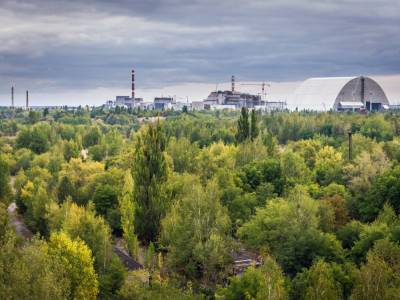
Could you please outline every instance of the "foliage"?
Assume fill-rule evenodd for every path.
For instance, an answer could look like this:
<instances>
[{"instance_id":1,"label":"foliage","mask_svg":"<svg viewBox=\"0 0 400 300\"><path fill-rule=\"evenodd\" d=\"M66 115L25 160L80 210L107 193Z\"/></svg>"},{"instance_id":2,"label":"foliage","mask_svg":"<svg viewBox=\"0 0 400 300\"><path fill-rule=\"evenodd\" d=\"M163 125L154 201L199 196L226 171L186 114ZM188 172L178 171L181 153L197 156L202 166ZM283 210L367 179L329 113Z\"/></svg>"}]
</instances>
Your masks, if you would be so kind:
<instances>
[{"instance_id":1,"label":"foliage","mask_svg":"<svg viewBox=\"0 0 400 300\"><path fill-rule=\"evenodd\" d=\"M391 205L398 215L400 212L400 165L394 168L387 171L383 174L377 177L375 181L372 184L368 194L366 197L365 201L360 204L360 212L364 220L371 221L377 216L379 212L383 207L386 202Z\"/></svg>"},{"instance_id":2,"label":"foliage","mask_svg":"<svg viewBox=\"0 0 400 300\"><path fill-rule=\"evenodd\" d=\"M180 289L173 284L167 281L163 282L158 281L149 283L148 279L149 275L145 272L139 270L132 272L121 289L119 293L120 299L125 300L142 300L155 299L178 300L197 300L204 299L202 296L193 294L193 293L190 289L186 290Z\"/></svg>"},{"instance_id":3,"label":"foliage","mask_svg":"<svg viewBox=\"0 0 400 300\"><path fill-rule=\"evenodd\" d=\"M221 280L225 270L229 263L229 257L230 243L228 235L230 227L230 221L226 211L219 202L219 196L217 187L215 183L210 183L204 189L198 182L192 186L192 192L186 195L176 203L163 221L162 240L164 244L168 247L168 252L167 263L170 269L183 275L190 280L201 280L206 283L215 283Z\"/></svg>"},{"instance_id":4,"label":"foliage","mask_svg":"<svg viewBox=\"0 0 400 300\"><path fill-rule=\"evenodd\" d=\"M367 254L367 262L362 265L351 296L351 299L395 299L398 297L400 290L400 246L392 243L387 240L380 240L375 245L373 249Z\"/></svg>"},{"instance_id":5,"label":"foliage","mask_svg":"<svg viewBox=\"0 0 400 300\"><path fill-rule=\"evenodd\" d=\"M283 273L278 264L270 257L266 255L262 266L258 268L251 266L241 276L231 277L229 287L218 290L216 295L216 299L224 299L228 300L241 299L259 299L272 300L287 299L288 297Z\"/></svg>"},{"instance_id":6,"label":"foliage","mask_svg":"<svg viewBox=\"0 0 400 300\"><path fill-rule=\"evenodd\" d=\"M246 107L242 107L241 112L241 114L238 120L237 127L236 139L237 143L241 143L248 139L250 136L250 126L249 119L248 110Z\"/></svg>"},{"instance_id":7,"label":"foliage","mask_svg":"<svg viewBox=\"0 0 400 300\"><path fill-rule=\"evenodd\" d=\"M51 141L51 129L49 125L45 123L43 124L37 124L31 128L25 128L18 134L16 142L16 148L27 148L38 154L46 152L49 148L49 141Z\"/></svg>"},{"instance_id":8,"label":"foliage","mask_svg":"<svg viewBox=\"0 0 400 300\"><path fill-rule=\"evenodd\" d=\"M167 150L168 154L172 157L174 169L174 171L181 173L186 172L192 173L196 171L197 164L195 158L198 154L199 150L197 145L190 143L190 141L184 137L179 139L171 138L168 144Z\"/></svg>"},{"instance_id":9,"label":"foliage","mask_svg":"<svg viewBox=\"0 0 400 300\"><path fill-rule=\"evenodd\" d=\"M251 113L250 128L250 139L253 141L257 138L259 134L258 121L257 115L255 109L252 109Z\"/></svg>"},{"instance_id":10,"label":"foliage","mask_svg":"<svg viewBox=\"0 0 400 300\"><path fill-rule=\"evenodd\" d=\"M302 191L298 190L292 193L289 199L277 199L269 201L265 208L258 209L256 215L239 229L238 234L248 246L256 249L267 248L272 252L283 269L287 274L294 275L304 267L309 267L315 258L322 257L329 261L334 261L341 262L343 259L343 252L340 245L333 235L324 233L319 230L318 207L318 203Z\"/></svg>"},{"instance_id":11,"label":"foliage","mask_svg":"<svg viewBox=\"0 0 400 300\"><path fill-rule=\"evenodd\" d=\"M4 159L2 155L0 155L0 203L8 204L9 203L11 199L12 193L10 185L10 177L8 164Z\"/></svg>"},{"instance_id":12,"label":"foliage","mask_svg":"<svg viewBox=\"0 0 400 300\"><path fill-rule=\"evenodd\" d=\"M48 196L46 189L42 182L36 181L34 184L32 181L28 181L21 191L21 195L22 201L26 210L24 215L27 223L30 228L34 231L39 231L43 235L48 235L48 228L46 218L48 208L52 200Z\"/></svg>"},{"instance_id":13,"label":"foliage","mask_svg":"<svg viewBox=\"0 0 400 300\"><path fill-rule=\"evenodd\" d=\"M119 203L119 208L121 216L121 225L124 239L126 243L129 252L132 257L137 258L138 256L138 241L137 237L135 233L134 219L135 215L135 204L133 200L133 180L131 175L129 171L125 175L123 189L120 196Z\"/></svg>"},{"instance_id":14,"label":"foliage","mask_svg":"<svg viewBox=\"0 0 400 300\"><path fill-rule=\"evenodd\" d=\"M165 138L160 125L157 121L157 125L149 125L141 134L137 139L135 151L135 158L132 170L134 182L134 198L136 205L135 225L138 236L141 240L147 243L151 241L155 241L160 231L160 222L166 212L168 205L168 200L165 194L164 185L168 177L168 170L166 160L164 155L165 145Z\"/></svg>"},{"instance_id":15,"label":"foliage","mask_svg":"<svg viewBox=\"0 0 400 300\"><path fill-rule=\"evenodd\" d=\"M82 241L70 239L65 233L62 232L58 233L54 233L50 236L49 247L49 254L61 263L65 269L70 286L71 299L96 299L98 292L98 283L96 274L93 265L93 260L91 251Z\"/></svg>"},{"instance_id":16,"label":"foliage","mask_svg":"<svg viewBox=\"0 0 400 300\"><path fill-rule=\"evenodd\" d=\"M378 299L397 299L399 292L398 246L400 241L399 194L400 170L399 113L394 111L363 114L327 112L323 113L300 111L296 112L216 111L171 111L157 112L123 108L89 107L65 108L29 111L0 108L0 299L73 299L81 283L82 267L90 269L91 286L83 292L92 291L87 298L112 299L269 299ZM249 268L239 277L233 276L233 249L264 256L262 266ZM120 259L113 252L113 247L122 247L144 266L143 270L127 273ZM27 241L14 227L23 221L37 236ZM86 248L94 256L83 264L77 262L84 257L66 244ZM20 216L7 213L7 205L14 200ZM352 130L352 160L348 159L348 133ZM51 240L54 235L64 235L56 248Z\"/></svg>"}]
</instances>

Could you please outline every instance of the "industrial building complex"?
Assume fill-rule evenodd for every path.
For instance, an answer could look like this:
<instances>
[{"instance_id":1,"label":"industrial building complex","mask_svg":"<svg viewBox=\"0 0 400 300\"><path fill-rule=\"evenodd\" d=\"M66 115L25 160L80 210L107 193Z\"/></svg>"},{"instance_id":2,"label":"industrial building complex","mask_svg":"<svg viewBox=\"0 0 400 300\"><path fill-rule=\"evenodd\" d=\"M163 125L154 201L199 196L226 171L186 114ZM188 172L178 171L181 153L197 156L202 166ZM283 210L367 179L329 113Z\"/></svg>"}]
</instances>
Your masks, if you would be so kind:
<instances>
[{"instance_id":1,"label":"industrial building complex","mask_svg":"<svg viewBox=\"0 0 400 300\"><path fill-rule=\"evenodd\" d=\"M108 100L105 105L109 108L118 106L122 107L147 109L164 110L172 109L177 110L181 110L185 107L189 110L210 110L227 109L234 110L244 107L265 110L282 110L286 109L286 103L282 101L267 102L263 97L266 83L261 84L263 93L256 95L240 92L235 89L235 77L231 76L231 90L217 90L210 93L207 98L202 101L184 102L178 102L172 97L155 97L153 102L144 102L142 98L135 98L135 74L133 69L132 71L132 96L116 96L115 100Z\"/></svg>"},{"instance_id":2,"label":"industrial building complex","mask_svg":"<svg viewBox=\"0 0 400 300\"><path fill-rule=\"evenodd\" d=\"M278 100L272 100L272 97L267 97L266 88L269 84L265 82L257 83L241 83L238 85L252 85L261 87L261 92L257 94L246 93L237 90L236 85L235 76L231 76L231 88L228 90L218 90L218 88L210 92L208 96L202 101L190 101L182 102L176 101L176 97L155 97L153 101L149 102L145 102L143 98L136 97L135 88L135 71L131 70L131 96L116 96L114 100L109 100L103 105L107 108L124 107L133 109L148 110L220 110L224 109L231 110L236 110L244 107L268 112L273 111L283 111L287 109L287 101L293 106L299 106L309 110L315 110L316 104L323 104L325 110L342 111L376 111L390 109L400 109L400 104L395 101L400 99L391 99L392 103L389 103L389 99L381 85L370 77L361 76L355 77L338 77L310 78L301 83L295 90L285 97L285 101ZM14 87L11 87L11 107L14 108ZM26 103L24 108L29 109L29 92L26 90Z\"/></svg>"},{"instance_id":3,"label":"industrial building complex","mask_svg":"<svg viewBox=\"0 0 400 300\"><path fill-rule=\"evenodd\" d=\"M311 78L304 81L297 87L293 93L287 95L286 99L292 103L312 109L316 103L323 103L327 109L337 111L373 111L389 109L398 109L398 105L390 105L384 90L378 83L369 77L360 76L358 77L341 77ZM115 100L111 100L107 102L107 107L121 106L144 109L167 110L181 110L185 107L189 110L217 110L224 109L235 110L244 107L265 111L282 111L286 109L286 101L275 101L267 100L265 89L268 84L264 82L260 83L243 83L239 85L257 85L262 87L261 93L257 95L241 92L236 89L234 76L231 77L231 90L217 90L213 91L202 101L178 102L172 97L156 97L153 102L144 102L142 98L135 98L135 92L134 71L132 71L132 97L126 96L117 96Z\"/></svg>"}]
</instances>

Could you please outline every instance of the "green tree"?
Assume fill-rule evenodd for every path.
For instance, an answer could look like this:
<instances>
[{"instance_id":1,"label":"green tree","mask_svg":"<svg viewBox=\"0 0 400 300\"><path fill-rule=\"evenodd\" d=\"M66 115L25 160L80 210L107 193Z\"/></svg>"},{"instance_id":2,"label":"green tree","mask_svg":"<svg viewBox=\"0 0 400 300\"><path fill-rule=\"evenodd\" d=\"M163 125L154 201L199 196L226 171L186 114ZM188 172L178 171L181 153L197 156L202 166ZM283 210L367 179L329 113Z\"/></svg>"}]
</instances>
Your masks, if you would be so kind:
<instances>
[{"instance_id":1,"label":"green tree","mask_svg":"<svg viewBox=\"0 0 400 300\"><path fill-rule=\"evenodd\" d=\"M356 280L354 288L350 299L358 300L359 299L397 299L400 293L400 246L387 240L379 240L375 245L373 249L367 254L367 262L361 266L360 272Z\"/></svg>"},{"instance_id":2,"label":"green tree","mask_svg":"<svg viewBox=\"0 0 400 300\"><path fill-rule=\"evenodd\" d=\"M255 109L253 109L251 113L250 128L250 137L253 142L258 136L259 134L258 122L257 115Z\"/></svg>"},{"instance_id":3,"label":"green tree","mask_svg":"<svg viewBox=\"0 0 400 300\"><path fill-rule=\"evenodd\" d=\"M316 257L323 257L328 261L334 261L341 262L343 259L343 251L339 243L333 235L321 232L319 228L320 221L318 215L318 202L312 199L302 189L296 189L289 195L289 199L279 199L269 200L265 208L258 209L255 216L242 226L238 231L238 235L249 247L257 249L268 248L277 260L287 274L294 275L304 267L309 267Z\"/></svg>"},{"instance_id":4,"label":"green tree","mask_svg":"<svg viewBox=\"0 0 400 300\"><path fill-rule=\"evenodd\" d=\"M202 296L194 294L191 289L183 290L173 285L172 279L171 281L166 280L162 282L153 280L152 279L151 284L148 279L150 275L147 271L143 270L137 270L132 272L118 293L119 299L124 300L143 300L154 299L177 300L203 300L206 298Z\"/></svg>"},{"instance_id":5,"label":"green tree","mask_svg":"<svg viewBox=\"0 0 400 300\"><path fill-rule=\"evenodd\" d=\"M237 143L241 143L250 138L250 127L248 110L246 107L242 107L241 112L241 114L238 120L237 126L236 141Z\"/></svg>"},{"instance_id":6,"label":"green tree","mask_svg":"<svg viewBox=\"0 0 400 300\"><path fill-rule=\"evenodd\" d=\"M116 192L112 186L108 184L104 185L98 185L93 196L93 203L95 204L96 212L101 215L106 216L107 216L108 211L113 208L117 207L118 203L118 196Z\"/></svg>"},{"instance_id":7,"label":"green tree","mask_svg":"<svg viewBox=\"0 0 400 300\"><path fill-rule=\"evenodd\" d=\"M63 155L65 160L68 161L72 158L77 158L79 155L79 148L76 142L75 142L71 140L69 141L64 141L63 144Z\"/></svg>"},{"instance_id":8,"label":"green tree","mask_svg":"<svg viewBox=\"0 0 400 300\"><path fill-rule=\"evenodd\" d=\"M100 291L100 297L108 299L110 295L116 292L122 284L125 276L123 265L117 257L112 253L111 236L110 229L101 216L96 216L93 207L80 207L68 199L61 207L53 206L49 214L49 222L53 231L61 230L69 235L72 239L80 239L88 246L92 253L94 258L94 266L98 276Z\"/></svg>"},{"instance_id":9,"label":"green tree","mask_svg":"<svg viewBox=\"0 0 400 300\"><path fill-rule=\"evenodd\" d=\"M74 198L74 187L69 178L70 177L64 176L61 179L57 189L57 195L59 203L61 203L65 201L69 196Z\"/></svg>"},{"instance_id":10,"label":"green tree","mask_svg":"<svg viewBox=\"0 0 400 300\"><path fill-rule=\"evenodd\" d=\"M83 137L83 140L82 140L84 148L87 148L96 145L100 143L101 135L100 131L98 127L91 127L88 131Z\"/></svg>"},{"instance_id":11,"label":"green tree","mask_svg":"<svg viewBox=\"0 0 400 300\"><path fill-rule=\"evenodd\" d=\"M133 198L133 180L130 172L126 172L124 180L124 185L120 197L119 202L119 206L121 217L121 225L124 239L126 243L129 252L132 257L137 258L139 248L138 241L137 237L135 233L134 219L135 215L135 204Z\"/></svg>"},{"instance_id":12,"label":"green tree","mask_svg":"<svg viewBox=\"0 0 400 300\"><path fill-rule=\"evenodd\" d=\"M311 177L311 173L306 164L304 160L299 154L295 153L291 150L287 150L282 153L281 158L281 164L283 176L285 176L289 184L293 185L297 183L301 184L310 182Z\"/></svg>"},{"instance_id":13,"label":"green tree","mask_svg":"<svg viewBox=\"0 0 400 300\"><path fill-rule=\"evenodd\" d=\"M219 192L216 184L210 183L204 189L198 182L192 186L192 192L186 195L174 205L162 223L162 240L168 248L168 252L167 263L170 269L179 273L192 280L201 279L208 283L212 284L220 281L224 273L224 269L228 266L229 259L230 243L229 237L230 221L225 208L222 207L219 201Z\"/></svg>"},{"instance_id":14,"label":"green tree","mask_svg":"<svg viewBox=\"0 0 400 300\"><path fill-rule=\"evenodd\" d=\"M197 145L192 143L187 139L183 137L179 139L171 138L168 144L167 150L168 154L172 157L173 161L174 171L182 173L184 172L188 172L192 173L196 171L197 163L195 157L199 154L199 149Z\"/></svg>"},{"instance_id":15,"label":"green tree","mask_svg":"<svg viewBox=\"0 0 400 300\"><path fill-rule=\"evenodd\" d=\"M377 177L375 181L373 182L366 198L364 201L360 202L360 214L363 220L367 221L371 221L377 216L379 212L383 207L386 202L391 205L398 215L400 212L400 166L396 166L396 167L387 171L382 175Z\"/></svg>"},{"instance_id":16,"label":"green tree","mask_svg":"<svg viewBox=\"0 0 400 300\"><path fill-rule=\"evenodd\" d=\"M62 232L58 233L54 233L50 236L49 247L49 254L55 259L59 260L65 270L70 283L71 299L96 299L98 292L98 282L96 273L93 266L93 260L91 250L80 240L73 240L66 234Z\"/></svg>"},{"instance_id":17,"label":"green tree","mask_svg":"<svg viewBox=\"0 0 400 300\"><path fill-rule=\"evenodd\" d=\"M241 299L277 300L282 299L288 299L283 272L279 266L271 257L268 256L264 258L263 265L258 268L251 266L240 276L231 277L229 287L218 290L216 294L216 299L232 300Z\"/></svg>"},{"instance_id":18,"label":"green tree","mask_svg":"<svg viewBox=\"0 0 400 300\"><path fill-rule=\"evenodd\" d=\"M48 226L46 218L49 206L52 201L48 195L45 187L39 179L34 182L28 181L21 191L21 195L22 201L26 209L24 216L26 222L31 229L35 231L39 231L43 235L48 235Z\"/></svg>"},{"instance_id":19,"label":"green tree","mask_svg":"<svg viewBox=\"0 0 400 300\"><path fill-rule=\"evenodd\" d=\"M9 203L11 199L12 193L10 185L10 177L8 164L5 160L3 156L4 155L0 155L0 202L7 204Z\"/></svg>"},{"instance_id":20,"label":"green tree","mask_svg":"<svg viewBox=\"0 0 400 300\"><path fill-rule=\"evenodd\" d=\"M390 140L393 136L393 129L391 125L388 121L387 122L382 114L375 114L377 115L372 115L367 118L362 126L360 132L364 135L371 138L375 139L379 141L386 140Z\"/></svg>"},{"instance_id":21,"label":"green tree","mask_svg":"<svg viewBox=\"0 0 400 300\"><path fill-rule=\"evenodd\" d=\"M0 299L32 299L36 300L43 299L71 299L68 275L64 267L65 263L54 259L49 254L47 242L35 238L31 241L22 247L18 244L17 239L13 231L9 230L7 233L5 243L0 244Z\"/></svg>"},{"instance_id":22,"label":"green tree","mask_svg":"<svg viewBox=\"0 0 400 300\"><path fill-rule=\"evenodd\" d=\"M334 276L333 271L328 263L327 263L322 260L317 260L308 271L308 286L306 292L305 299L311 299L309 300L317 299L336 300L342 299L342 289L340 283L336 282Z\"/></svg>"},{"instance_id":23,"label":"green tree","mask_svg":"<svg viewBox=\"0 0 400 300\"><path fill-rule=\"evenodd\" d=\"M32 129L28 128L24 129L18 134L16 142L16 148L27 148L38 154L46 152L49 148L50 144L50 139L49 141L50 135L49 128L40 124L36 124ZM44 124L47 125L49 124Z\"/></svg>"},{"instance_id":24,"label":"green tree","mask_svg":"<svg viewBox=\"0 0 400 300\"><path fill-rule=\"evenodd\" d=\"M136 143L135 154L135 158L132 170L134 182L134 198L136 205L135 227L139 238L146 243L156 240L160 229L160 222L166 212L168 205L168 200L165 193L165 184L168 178L168 170L164 152L165 148L165 139L159 121L156 125L150 124L139 136Z\"/></svg>"},{"instance_id":25,"label":"green tree","mask_svg":"<svg viewBox=\"0 0 400 300\"><path fill-rule=\"evenodd\" d=\"M0 203L0 246L2 246L9 228L9 221L8 217L7 208L5 204L1 202Z\"/></svg>"},{"instance_id":26,"label":"green tree","mask_svg":"<svg viewBox=\"0 0 400 300\"><path fill-rule=\"evenodd\" d=\"M34 124L38 122L40 119L40 113L32 110L30 110L28 114L28 120L30 124Z\"/></svg>"},{"instance_id":27,"label":"green tree","mask_svg":"<svg viewBox=\"0 0 400 300\"><path fill-rule=\"evenodd\" d=\"M315 169L314 169L316 181L321 185L328 185L333 182L339 183L343 181L342 174L343 159L340 152L336 151L333 147L329 146L325 146L316 154Z\"/></svg>"}]
</instances>

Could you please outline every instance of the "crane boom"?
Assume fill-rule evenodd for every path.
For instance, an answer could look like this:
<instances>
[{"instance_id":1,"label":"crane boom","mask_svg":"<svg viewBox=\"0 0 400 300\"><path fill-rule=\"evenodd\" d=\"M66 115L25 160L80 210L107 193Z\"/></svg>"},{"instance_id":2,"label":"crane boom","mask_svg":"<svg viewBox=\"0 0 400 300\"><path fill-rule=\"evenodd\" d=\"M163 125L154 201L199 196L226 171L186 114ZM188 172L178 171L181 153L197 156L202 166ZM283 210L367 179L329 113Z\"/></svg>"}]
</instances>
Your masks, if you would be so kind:
<instances>
[{"instance_id":1,"label":"crane boom","mask_svg":"<svg viewBox=\"0 0 400 300\"><path fill-rule=\"evenodd\" d=\"M239 85L246 85L250 86L248 85L255 86L261 86L262 92L261 94L264 99L262 100L266 100L266 86L270 87L270 84L266 82L262 82L260 83L242 83Z\"/></svg>"}]
</instances>

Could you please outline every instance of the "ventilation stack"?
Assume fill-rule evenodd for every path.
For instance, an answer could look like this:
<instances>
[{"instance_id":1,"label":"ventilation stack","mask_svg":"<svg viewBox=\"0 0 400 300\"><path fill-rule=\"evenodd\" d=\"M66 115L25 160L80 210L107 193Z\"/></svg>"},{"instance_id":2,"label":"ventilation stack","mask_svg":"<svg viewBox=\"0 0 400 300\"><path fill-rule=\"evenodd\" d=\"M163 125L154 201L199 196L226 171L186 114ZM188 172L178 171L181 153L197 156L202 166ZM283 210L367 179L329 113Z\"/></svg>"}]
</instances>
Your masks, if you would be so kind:
<instances>
[{"instance_id":1,"label":"ventilation stack","mask_svg":"<svg viewBox=\"0 0 400 300\"><path fill-rule=\"evenodd\" d=\"M231 89L233 93L235 90L235 77L236 76L232 75L231 80Z\"/></svg>"},{"instance_id":2,"label":"ventilation stack","mask_svg":"<svg viewBox=\"0 0 400 300\"><path fill-rule=\"evenodd\" d=\"M14 108L14 86L12 86L11 89L11 108Z\"/></svg>"},{"instance_id":3,"label":"ventilation stack","mask_svg":"<svg viewBox=\"0 0 400 300\"><path fill-rule=\"evenodd\" d=\"M26 94L26 110L29 110L29 92L27 89Z\"/></svg>"},{"instance_id":4,"label":"ventilation stack","mask_svg":"<svg viewBox=\"0 0 400 300\"><path fill-rule=\"evenodd\" d=\"M135 99L135 71L136 70L132 69L132 95L131 95L133 103L134 103Z\"/></svg>"}]
</instances>

